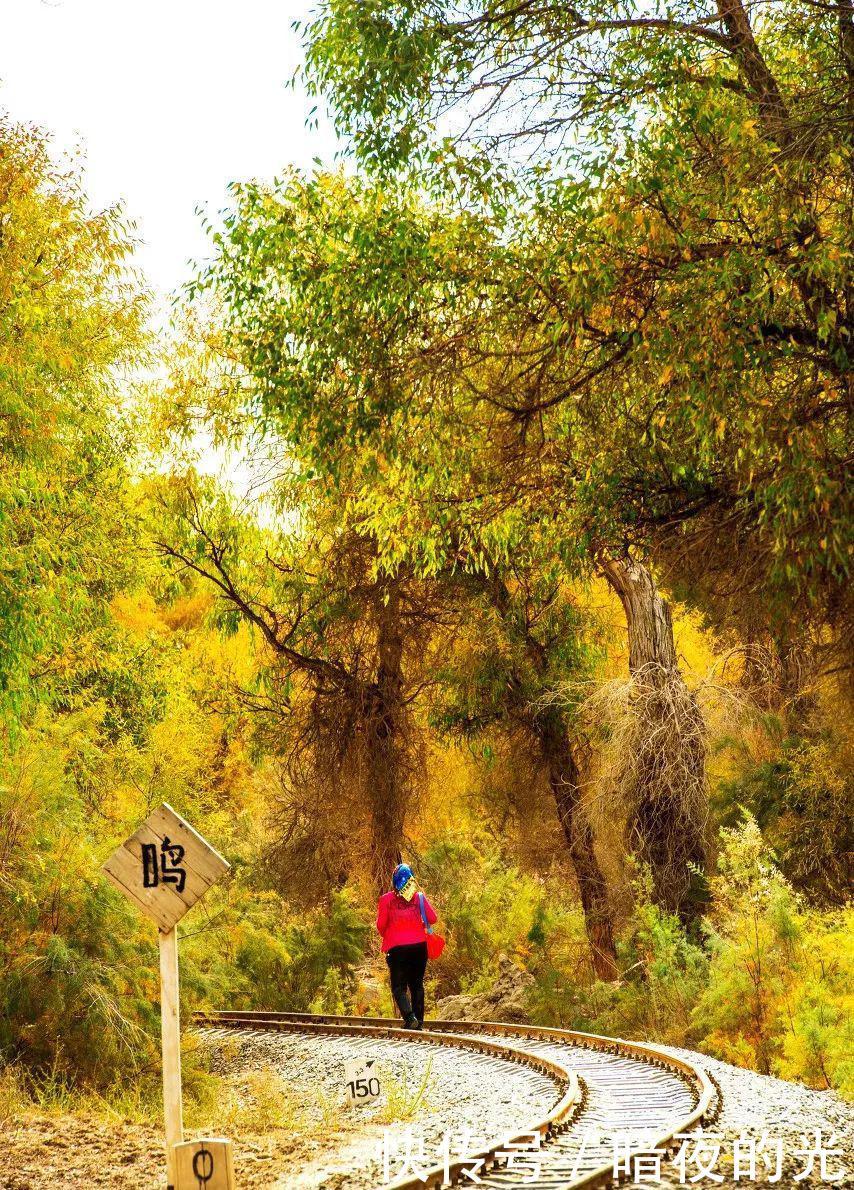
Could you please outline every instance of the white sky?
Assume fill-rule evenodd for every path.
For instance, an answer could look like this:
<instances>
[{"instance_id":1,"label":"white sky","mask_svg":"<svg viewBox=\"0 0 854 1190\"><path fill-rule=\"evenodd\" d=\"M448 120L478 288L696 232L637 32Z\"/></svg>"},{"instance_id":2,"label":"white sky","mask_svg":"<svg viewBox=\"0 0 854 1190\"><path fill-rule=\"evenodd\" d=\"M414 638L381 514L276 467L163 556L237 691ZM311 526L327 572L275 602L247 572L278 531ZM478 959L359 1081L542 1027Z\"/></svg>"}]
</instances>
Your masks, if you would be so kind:
<instances>
[{"instance_id":1,"label":"white sky","mask_svg":"<svg viewBox=\"0 0 854 1190\"><path fill-rule=\"evenodd\" d=\"M301 57L301 46L290 22L308 16L314 0L2 0L2 38L0 42L0 103L15 119L41 124L54 134L58 149L82 145L86 156L87 190L94 207L123 200L143 242L137 258L151 286L165 295L188 276L187 259L204 255L207 245L194 207L200 203L213 214L224 205L229 180L271 176L290 162L309 168L315 155L330 163L336 145L328 123L310 133L304 123L311 105L302 92L285 86Z\"/></svg>"}]
</instances>

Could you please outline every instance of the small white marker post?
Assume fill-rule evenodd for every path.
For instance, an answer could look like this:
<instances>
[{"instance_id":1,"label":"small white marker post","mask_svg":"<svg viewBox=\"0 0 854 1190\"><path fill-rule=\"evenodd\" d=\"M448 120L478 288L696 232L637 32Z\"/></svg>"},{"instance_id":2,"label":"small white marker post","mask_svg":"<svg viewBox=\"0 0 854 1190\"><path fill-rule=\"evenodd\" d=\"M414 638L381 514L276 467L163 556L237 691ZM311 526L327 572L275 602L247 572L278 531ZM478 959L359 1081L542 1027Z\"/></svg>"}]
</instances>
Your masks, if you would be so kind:
<instances>
[{"instance_id":1,"label":"small white marker post","mask_svg":"<svg viewBox=\"0 0 854 1190\"><path fill-rule=\"evenodd\" d=\"M103 872L159 928L164 1119L169 1190L180 1190L175 1146L183 1144L177 922L231 866L183 819L164 802L103 865ZM202 1180L210 1190L233 1183L220 1179L218 1167L214 1176L214 1157L203 1147L207 1176ZM232 1169L229 1142L218 1140L215 1144L229 1149L226 1160L220 1163L224 1180Z\"/></svg>"},{"instance_id":2,"label":"small white marker post","mask_svg":"<svg viewBox=\"0 0 854 1190\"><path fill-rule=\"evenodd\" d=\"M357 1058L344 1061L344 1069L345 1089L347 1101L352 1105L374 1102L382 1093L382 1087L377 1066L374 1059Z\"/></svg>"}]
</instances>

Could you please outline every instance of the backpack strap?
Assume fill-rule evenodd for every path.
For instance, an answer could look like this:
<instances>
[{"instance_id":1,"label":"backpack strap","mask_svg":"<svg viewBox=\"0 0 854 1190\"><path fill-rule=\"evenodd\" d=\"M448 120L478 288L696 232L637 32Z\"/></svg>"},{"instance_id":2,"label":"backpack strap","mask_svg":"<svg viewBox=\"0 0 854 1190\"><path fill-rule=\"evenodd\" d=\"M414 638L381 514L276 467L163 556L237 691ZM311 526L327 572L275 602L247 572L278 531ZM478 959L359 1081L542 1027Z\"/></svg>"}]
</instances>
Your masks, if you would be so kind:
<instances>
[{"instance_id":1,"label":"backpack strap","mask_svg":"<svg viewBox=\"0 0 854 1190\"><path fill-rule=\"evenodd\" d=\"M429 934L433 933L432 925L431 927L428 922L424 905L424 894L419 891L418 896L419 907L422 919L425 928L425 932Z\"/></svg>"}]
</instances>

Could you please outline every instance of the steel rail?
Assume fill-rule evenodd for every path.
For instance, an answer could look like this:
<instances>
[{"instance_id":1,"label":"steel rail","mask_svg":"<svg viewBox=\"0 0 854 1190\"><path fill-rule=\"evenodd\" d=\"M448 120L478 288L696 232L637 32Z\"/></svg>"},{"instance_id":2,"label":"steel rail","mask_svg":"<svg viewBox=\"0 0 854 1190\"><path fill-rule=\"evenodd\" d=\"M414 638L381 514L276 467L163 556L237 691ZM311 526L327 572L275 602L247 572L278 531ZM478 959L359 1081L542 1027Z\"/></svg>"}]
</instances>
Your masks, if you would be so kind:
<instances>
[{"instance_id":1,"label":"steel rail","mask_svg":"<svg viewBox=\"0 0 854 1190\"><path fill-rule=\"evenodd\" d=\"M548 1115L514 1137L491 1140L485 1149L446 1166L432 1167L424 1177L408 1177L386 1185L383 1190L414 1190L418 1187L438 1187L447 1183L446 1172L452 1184L457 1184L465 1168L482 1158L484 1171L500 1169L506 1158L507 1144L538 1133L544 1145L555 1139L576 1121L586 1103L586 1088L572 1070L551 1059L508 1044L482 1040L484 1035L503 1038L505 1042L513 1038L554 1043L615 1055L666 1070L678 1076L689 1087L695 1104L688 1115L674 1118L664 1131L633 1151L674 1151L682 1134L714 1122L720 1109L720 1095L709 1076L699 1065L671 1054L659 1046L558 1028L496 1022L427 1020L422 1031L406 1030L397 1019L278 1012L222 1011L195 1014L194 1021L198 1025L382 1037L453 1045L523 1064L550 1076L564 1087L564 1093ZM561 1183L563 1190L582 1190L612 1184L629 1176L630 1161L616 1179L613 1161Z\"/></svg>"}]
</instances>

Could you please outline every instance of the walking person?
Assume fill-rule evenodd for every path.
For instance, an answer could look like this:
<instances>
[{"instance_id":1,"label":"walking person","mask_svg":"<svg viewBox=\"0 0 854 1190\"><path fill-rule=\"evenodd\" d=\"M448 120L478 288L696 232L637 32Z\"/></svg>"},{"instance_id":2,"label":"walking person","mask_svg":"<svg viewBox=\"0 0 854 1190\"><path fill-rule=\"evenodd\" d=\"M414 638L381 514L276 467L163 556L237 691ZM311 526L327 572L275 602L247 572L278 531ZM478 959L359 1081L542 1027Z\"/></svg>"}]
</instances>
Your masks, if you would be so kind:
<instances>
[{"instance_id":1,"label":"walking person","mask_svg":"<svg viewBox=\"0 0 854 1190\"><path fill-rule=\"evenodd\" d=\"M418 892L416 882L410 867L399 863L392 875L392 890L382 895L378 903L377 928L382 937L382 947L390 972L392 994L406 1027L410 1029L422 1029L424 1017L424 978L428 957L428 928L437 921L436 912L423 892Z\"/></svg>"}]
</instances>

